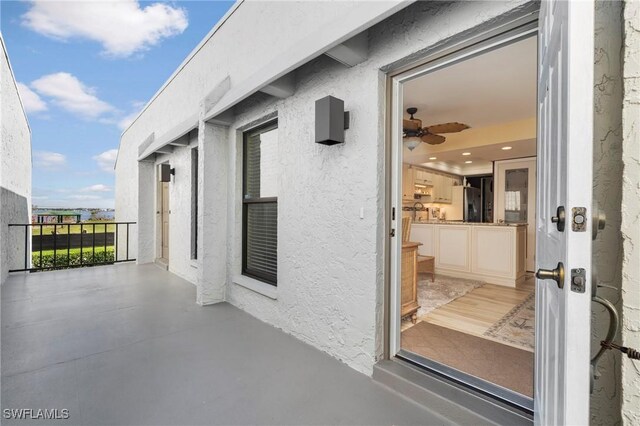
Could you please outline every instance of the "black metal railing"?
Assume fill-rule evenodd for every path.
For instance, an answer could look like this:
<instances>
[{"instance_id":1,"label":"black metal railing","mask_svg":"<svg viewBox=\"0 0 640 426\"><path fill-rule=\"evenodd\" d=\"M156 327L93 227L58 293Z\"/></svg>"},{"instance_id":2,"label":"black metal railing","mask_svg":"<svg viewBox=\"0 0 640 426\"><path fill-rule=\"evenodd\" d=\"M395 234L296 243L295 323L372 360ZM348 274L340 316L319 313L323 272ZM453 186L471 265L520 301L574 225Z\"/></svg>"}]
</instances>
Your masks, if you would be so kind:
<instances>
[{"instance_id":1,"label":"black metal railing","mask_svg":"<svg viewBox=\"0 0 640 426\"><path fill-rule=\"evenodd\" d=\"M114 264L137 260L130 257L129 248L129 238L131 229L137 222L97 222L94 223L9 224L10 230L23 228L24 236L24 266L8 270L9 272L40 271ZM31 241L28 240L31 233ZM17 241L14 235L13 241Z\"/></svg>"}]
</instances>

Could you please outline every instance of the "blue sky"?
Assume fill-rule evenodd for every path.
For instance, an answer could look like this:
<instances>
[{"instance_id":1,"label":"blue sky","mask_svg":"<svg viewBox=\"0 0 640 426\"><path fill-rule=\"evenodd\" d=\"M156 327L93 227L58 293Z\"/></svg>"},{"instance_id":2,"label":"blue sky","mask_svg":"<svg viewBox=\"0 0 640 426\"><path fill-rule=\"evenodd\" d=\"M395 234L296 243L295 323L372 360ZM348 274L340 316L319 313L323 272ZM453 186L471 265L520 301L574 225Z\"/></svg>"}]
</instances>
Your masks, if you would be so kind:
<instances>
[{"instance_id":1,"label":"blue sky","mask_svg":"<svg viewBox=\"0 0 640 426\"><path fill-rule=\"evenodd\" d=\"M211 1L182 1L176 2L123 0L116 2L70 1L6 1L0 3L2 32L32 130L33 168L33 205L45 207L114 207L114 182L113 163L122 130L231 6L234 2Z\"/></svg>"}]
</instances>

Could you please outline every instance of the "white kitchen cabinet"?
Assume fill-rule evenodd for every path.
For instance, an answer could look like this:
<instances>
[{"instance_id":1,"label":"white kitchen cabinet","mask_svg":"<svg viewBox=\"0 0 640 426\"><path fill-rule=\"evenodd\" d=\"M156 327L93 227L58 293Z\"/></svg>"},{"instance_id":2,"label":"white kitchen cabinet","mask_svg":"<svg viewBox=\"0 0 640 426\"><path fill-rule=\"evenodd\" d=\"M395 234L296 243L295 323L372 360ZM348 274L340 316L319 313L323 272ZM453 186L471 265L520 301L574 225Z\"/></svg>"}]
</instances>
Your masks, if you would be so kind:
<instances>
[{"instance_id":1,"label":"white kitchen cabinet","mask_svg":"<svg viewBox=\"0 0 640 426\"><path fill-rule=\"evenodd\" d=\"M415 190L414 185L414 169L407 164L403 164L402 181L403 200L408 201L414 199L414 194Z\"/></svg>"},{"instance_id":2,"label":"white kitchen cabinet","mask_svg":"<svg viewBox=\"0 0 640 426\"><path fill-rule=\"evenodd\" d=\"M526 243L526 225L510 226L504 226L489 224L432 222L430 223L412 223L411 228L410 241L420 243L418 254L435 257L435 270L436 274L483 281L489 283L512 287L523 281L525 277Z\"/></svg>"},{"instance_id":3,"label":"white kitchen cabinet","mask_svg":"<svg viewBox=\"0 0 640 426\"><path fill-rule=\"evenodd\" d=\"M411 229L410 237L410 241L423 243L418 248L418 254L422 256L435 256L435 225L412 224Z\"/></svg>"},{"instance_id":4,"label":"white kitchen cabinet","mask_svg":"<svg viewBox=\"0 0 640 426\"><path fill-rule=\"evenodd\" d=\"M436 269L440 268L450 270L465 272L471 272L470 252L469 254L471 239L471 226L446 225L436 225L436 238L435 261Z\"/></svg>"}]
</instances>

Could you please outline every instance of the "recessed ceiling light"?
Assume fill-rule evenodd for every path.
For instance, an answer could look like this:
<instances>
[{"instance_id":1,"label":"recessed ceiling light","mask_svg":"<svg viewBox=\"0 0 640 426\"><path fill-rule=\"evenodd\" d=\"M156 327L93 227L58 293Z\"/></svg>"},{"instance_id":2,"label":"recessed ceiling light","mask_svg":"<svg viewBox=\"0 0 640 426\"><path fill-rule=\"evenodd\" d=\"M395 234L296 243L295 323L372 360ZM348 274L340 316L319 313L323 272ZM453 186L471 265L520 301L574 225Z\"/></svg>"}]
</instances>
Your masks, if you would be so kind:
<instances>
[{"instance_id":1,"label":"recessed ceiling light","mask_svg":"<svg viewBox=\"0 0 640 426\"><path fill-rule=\"evenodd\" d=\"M465 164L470 164L473 162L470 160L466 161L465 160Z\"/></svg>"},{"instance_id":2,"label":"recessed ceiling light","mask_svg":"<svg viewBox=\"0 0 640 426\"><path fill-rule=\"evenodd\" d=\"M463 152L462 155L464 156L468 156L472 154L469 152Z\"/></svg>"},{"instance_id":3,"label":"recessed ceiling light","mask_svg":"<svg viewBox=\"0 0 640 426\"><path fill-rule=\"evenodd\" d=\"M438 158L436 157L429 157L429 160L435 160Z\"/></svg>"},{"instance_id":4,"label":"recessed ceiling light","mask_svg":"<svg viewBox=\"0 0 640 426\"><path fill-rule=\"evenodd\" d=\"M510 150L513 148L510 146L506 146L501 148L503 150Z\"/></svg>"}]
</instances>

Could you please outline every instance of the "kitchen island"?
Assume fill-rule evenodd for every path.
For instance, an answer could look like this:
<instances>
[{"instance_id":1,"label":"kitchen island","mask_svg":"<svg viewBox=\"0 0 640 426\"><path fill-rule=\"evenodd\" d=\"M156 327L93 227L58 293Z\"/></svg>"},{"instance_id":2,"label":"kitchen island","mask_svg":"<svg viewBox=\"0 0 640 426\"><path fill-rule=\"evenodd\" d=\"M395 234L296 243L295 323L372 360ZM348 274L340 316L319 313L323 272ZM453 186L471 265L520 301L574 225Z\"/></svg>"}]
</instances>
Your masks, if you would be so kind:
<instances>
[{"instance_id":1,"label":"kitchen island","mask_svg":"<svg viewBox=\"0 0 640 426\"><path fill-rule=\"evenodd\" d=\"M411 226L410 241L423 244L418 248L419 255L435 256L435 273L455 277L479 280L498 285L513 287L525 280L526 254L526 224L508 224L443 221L426 221L424 222L414 222Z\"/></svg>"}]
</instances>

